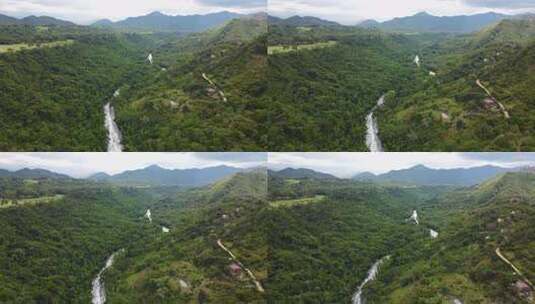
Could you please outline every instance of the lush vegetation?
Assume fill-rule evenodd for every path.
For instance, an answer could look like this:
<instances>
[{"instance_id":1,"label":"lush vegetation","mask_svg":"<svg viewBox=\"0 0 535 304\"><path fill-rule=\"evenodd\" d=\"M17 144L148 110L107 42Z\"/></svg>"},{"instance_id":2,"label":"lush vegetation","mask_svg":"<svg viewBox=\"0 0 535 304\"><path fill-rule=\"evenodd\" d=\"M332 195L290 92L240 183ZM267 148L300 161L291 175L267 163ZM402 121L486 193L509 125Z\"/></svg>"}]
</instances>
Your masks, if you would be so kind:
<instances>
[{"instance_id":1,"label":"lush vegetation","mask_svg":"<svg viewBox=\"0 0 535 304\"><path fill-rule=\"evenodd\" d=\"M336 26L290 26L277 23L270 26L268 45L270 51L268 77L271 89L264 96L269 102L270 117L268 134L270 150L340 151L351 150L365 150L365 118L381 96L386 93L386 103L375 114L378 119L380 137L387 151L518 151L533 150L532 123L533 111L530 100L533 95L533 52L535 40L534 20L505 20L478 33L467 35L435 34L388 34L378 30ZM491 92L491 97L477 84L477 80ZM413 61L417 54L420 59L420 68Z\"/></svg>"},{"instance_id":2,"label":"lush vegetation","mask_svg":"<svg viewBox=\"0 0 535 304\"><path fill-rule=\"evenodd\" d=\"M402 94L409 92L418 84L411 61L414 42L405 36L351 28L314 27L307 30L293 27L272 25L269 32L268 44L271 49L286 49L288 52L276 52L268 56L269 66L268 75L269 89L264 96L269 105L269 120L267 133L270 150L305 151L365 151L365 117L374 106L382 95L392 90Z\"/></svg>"},{"instance_id":3,"label":"lush vegetation","mask_svg":"<svg viewBox=\"0 0 535 304\"><path fill-rule=\"evenodd\" d=\"M374 262L386 256L391 256L381 267L379 277L365 287L363 296L367 303L451 303L455 298L465 303L529 303L529 297L533 295L533 287L529 287L529 281L535 272L534 257L533 221L535 215L533 203L535 176L531 173L506 173L472 188L444 189L440 187L405 187L338 180L301 179L298 183L275 177L269 181L269 202L287 201L291 198L303 201L315 195L324 195L327 199L313 204L292 204L272 209L275 222L270 231L271 261L269 281L267 285L275 302L326 302L331 303L348 302ZM519 275L495 253L498 248L523 274ZM419 212L419 225L408 219L413 209ZM438 232L438 238L431 237L430 228Z\"/></svg>"},{"instance_id":4,"label":"lush vegetation","mask_svg":"<svg viewBox=\"0 0 535 304\"><path fill-rule=\"evenodd\" d=\"M253 272L260 283L267 279L268 248L266 226L262 225L265 215L267 182L265 170L249 173L240 173L208 187L186 191L158 202L151 206L153 225L169 227L171 231L167 234L158 231L144 240L128 248L126 254L106 276L109 299L111 303L142 303L149 297L153 303L265 303L265 294L256 290L253 283L243 269L237 273L233 273L230 268L229 255L217 245L218 239L236 255L237 259Z\"/></svg>"},{"instance_id":5,"label":"lush vegetation","mask_svg":"<svg viewBox=\"0 0 535 304\"><path fill-rule=\"evenodd\" d=\"M140 238L145 232L138 219L142 215L150 196L131 189L117 189L102 185L66 180L61 181L43 180L35 182L10 178L2 180L2 197L29 199L30 195L37 197L53 193L61 197L51 202L40 204L22 204L0 209L0 267L2 271L0 278L0 303L27 303L90 302L91 282L110 253Z\"/></svg>"},{"instance_id":6,"label":"lush vegetation","mask_svg":"<svg viewBox=\"0 0 535 304\"><path fill-rule=\"evenodd\" d=\"M7 151L101 151L106 149L107 136L104 121L103 106L111 100L116 109L116 121L123 134L125 148L132 151L213 150L265 150L267 140L262 130L262 122L267 120L264 107L257 99L265 89L266 50L265 35L268 27L264 17L258 16L229 21L227 25L204 32L188 35L164 33L115 33L100 29L73 26L57 27L18 25L0 26L0 95L1 103L0 126L3 131L0 135L0 150ZM153 66L146 59L150 52L155 57ZM116 98L112 97L119 88L121 94Z\"/></svg>"},{"instance_id":7,"label":"lush vegetation","mask_svg":"<svg viewBox=\"0 0 535 304\"><path fill-rule=\"evenodd\" d=\"M137 62L143 62L143 47L150 43L140 36L99 33L89 32L70 38L73 42L66 45L13 52L0 54L0 95L1 103L0 126L2 130L0 137L0 150L7 151L99 151L105 150L107 137L104 122L103 106L123 80L125 73L135 68ZM47 33L43 39L59 36ZM67 32L63 36L74 35ZM23 40L16 43L29 43ZM65 40L61 38L54 43ZM17 38L15 29L13 36ZM25 37L30 40L35 38Z\"/></svg>"}]
</instances>

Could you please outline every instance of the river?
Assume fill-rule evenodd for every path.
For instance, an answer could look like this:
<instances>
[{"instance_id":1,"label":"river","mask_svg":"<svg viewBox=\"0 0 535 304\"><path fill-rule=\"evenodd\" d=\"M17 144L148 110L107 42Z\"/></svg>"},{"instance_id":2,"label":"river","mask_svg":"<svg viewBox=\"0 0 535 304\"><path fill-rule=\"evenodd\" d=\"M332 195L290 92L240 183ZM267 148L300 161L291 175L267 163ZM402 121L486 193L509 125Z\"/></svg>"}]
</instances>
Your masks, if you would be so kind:
<instances>
[{"instance_id":1,"label":"river","mask_svg":"<svg viewBox=\"0 0 535 304\"><path fill-rule=\"evenodd\" d=\"M366 144L370 152L384 152L383 147L380 139L378 135L379 131L377 121L374 115L375 110L383 105L385 101L385 94L378 100L377 104L368 115L366 118L366 125L367 129L366 138Z\"/></svg>"},{"instance_id":2,"label":"river","mask_svg":"<svg viewBox=\"0 0 535 304\"><path fill-rule=\"evenodd\" d=\"M360 285L355 293L352 298L352 304L363 304L362 294L363 290L363 289L367 284L376 279L379 272L379 269L382 264L390 258L390 256L386 256L375 263L372 266L369 270L366 278Z\"/></svg>"},{"instance_id":3,"label":"river","mask_svg":"<svg viewBox=\"0 0 535 304\"><path fill-rule=\"evenodd\" d=\"M104 272L112 266L115 260L116 256L120 253L124 251L124 249L121 249L110 256L107 260L105 265L98 274L96 278L92 281L92 304L104 304L106 301L106 295L104 282L102 280L102 276Z\"/></svg>"}]
</instances>

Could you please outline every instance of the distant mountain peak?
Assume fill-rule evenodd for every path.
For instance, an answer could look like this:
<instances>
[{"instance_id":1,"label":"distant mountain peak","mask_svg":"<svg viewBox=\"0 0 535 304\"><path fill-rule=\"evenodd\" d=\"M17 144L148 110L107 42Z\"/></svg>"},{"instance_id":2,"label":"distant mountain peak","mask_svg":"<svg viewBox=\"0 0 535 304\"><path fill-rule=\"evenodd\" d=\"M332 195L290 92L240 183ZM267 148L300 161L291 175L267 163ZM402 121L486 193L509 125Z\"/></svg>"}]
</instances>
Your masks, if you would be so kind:
<instances>
[{"instance_id":1,"label":"distant mountain peak","mask_svg":"<svg viewBox=\"0 0 535 304\"><path fill-rule=\"evenodd\" d=\"M414 15L415 16L434 16L425 11L421 11L423 12L420 12Z\"/></svg>"},{"instance_id":2,"label":"distant mountain peak","mask_svg":"<svg viewBox=\"0 0 535 304\"><path fill-rule=\"evenodd\" d=\"M146 16L166 16L168 15L161 13L163 12L158 11L154 11L150 13Z\"/></svg>"}]
</instances>

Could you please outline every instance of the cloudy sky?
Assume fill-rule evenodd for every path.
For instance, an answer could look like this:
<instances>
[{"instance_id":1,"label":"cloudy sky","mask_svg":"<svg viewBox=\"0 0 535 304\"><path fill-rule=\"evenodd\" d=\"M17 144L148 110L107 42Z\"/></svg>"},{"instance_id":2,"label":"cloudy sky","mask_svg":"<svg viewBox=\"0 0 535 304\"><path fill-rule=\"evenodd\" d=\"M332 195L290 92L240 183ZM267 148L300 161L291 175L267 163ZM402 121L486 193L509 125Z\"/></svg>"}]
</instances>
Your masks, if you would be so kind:
<instances>
[{"instance_id":1,"label":"cloudy sky","mask_svg":"<svg viewBox=\"0 0 535 304\"><path fill-rule=\"evenodd\" d=\"M421 164L433 168L439 169L462 168L475 167L487 165L492 165L504 167L535 166L535 153L385 153L269 153L268 166L272 169L278 170L290 167L293 168L306 168L332 174L342 178L349 177L361 172L385 173L389 171L409 168Z\"/></svg>"},{"instance_id":2,"label":"cloudy sky","mask_svg":"<svg viewBox=\"0 0 535 304\"><path fill-rule=\"evenodd\" d=\"M30 15L47 15L78 23L84 24L105 18L116 21L127 17L144 15L154 11L160 11L164 13L174 15L203 14L225 10L241 13L251 13L261 11L266 11L266 0L0 0L0 14L5 14L17 17L24 17Z\"/></svg>"},{"instance_id":3,"label":"cloudy sky","mask_svg":"<svg viewBox=\"0 0 535 304\"><path fill-rule=\"evenodd\" d=\"M425 11L435 15L448 15L471 14L493 11L512 14L514 13L531 12L535 11L535 0L402 0L309 0L270 0L268 10L270 14L282 17L288 17L294 15L307 16L315 16L339 22L345 24L353 24L365 19L374 19L383 21L398 17L410 15Z\"/></svg>"},{"instance_id":4,"label":"cloudy sky","mask_svg":"<svg viewBox=\"0 0 535 304\"><path fill-rule=\"evenodd\" d=\"M109 174L114 174L129 170L141 169L155 164L168 169L202 168L225 165L241 168L247 168L261 166L266 166L267 153L0 153L0 168L12 171L24 168L39 168L69 175L75 177L85 177L98 172L105 172Z\"/></svg>"}]
</instances>

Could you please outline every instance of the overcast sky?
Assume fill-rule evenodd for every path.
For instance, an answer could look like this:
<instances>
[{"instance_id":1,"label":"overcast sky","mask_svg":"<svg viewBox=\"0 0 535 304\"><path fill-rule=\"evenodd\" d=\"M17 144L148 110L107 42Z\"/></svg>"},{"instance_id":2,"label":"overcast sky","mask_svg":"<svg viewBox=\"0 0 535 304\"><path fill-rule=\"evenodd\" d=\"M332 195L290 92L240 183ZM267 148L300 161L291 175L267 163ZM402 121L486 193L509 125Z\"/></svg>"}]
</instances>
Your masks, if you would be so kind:
<instances>
[{"instance_id":1,"label":"overcast sky","mask_svg":"<svg viewBox=\"0 0 535 304\"><path fill-rule=\"evenodd\" d=\"M471 14L493 11L512 14L535 11L535 0L402 0L299 0L269 0L268 13L281 17L287 17L295 15L306 16L314 16L339 22L345 24L355 24L364 19L375 19L381 21L389 20L395 17L399 17L411 15L424 11L436 15L448 15Z\"/></svg>"},{"instance_id":2,"label":"overcast sky","mask_svg":"<svg viewBox=\"0 0 535 304\"><path fill-rule=\"evenodd\" d=\"M17 17L24 17L30 15L45 15L55 17L74 22L84 24L90 23L99 19L107 18L116 21L128 17L144 15L156 11L160 11L167 14L175 15L204 14L226 10L241 13L252 13L262 11L266 11L266 0L0 0L0 14L4 14Z\"/></svg>"},{"instance_id":3,"label":"overcast sky","mask_svg":"<svg viewBox=\"0 0 535 304\"><path fill-rule=\"evenodd\" d=\"M224 165L242 168L247 168L261 166L266 166L267 153L0 153L0 169L6 169L12 171L24 168L38 168L50 170L59 173L67 174L74 177L85 177L98 172L105 172L109 174L114 174L129 170L141 169L155 164L168 169L203 168Z\"/></svg>"},{"instance_id":4,"label":"overcast sky","mask_svg":"<svg viewBox=\"0 0 535 304\"><path fill-rule=\"evenodd\" d=\"M385 153L269 153L268 166L272 169L278 170L290 167L295 169L300 168L306 168L335 175L342 178L349 177L361 172L384 173L389 171L409 168L421 164L433 168L439 169L462 168L475 167L487 165L492 165L504 167L516 167L530 165L535 165L535 153Z\"/></svg>"}]
</instances>

